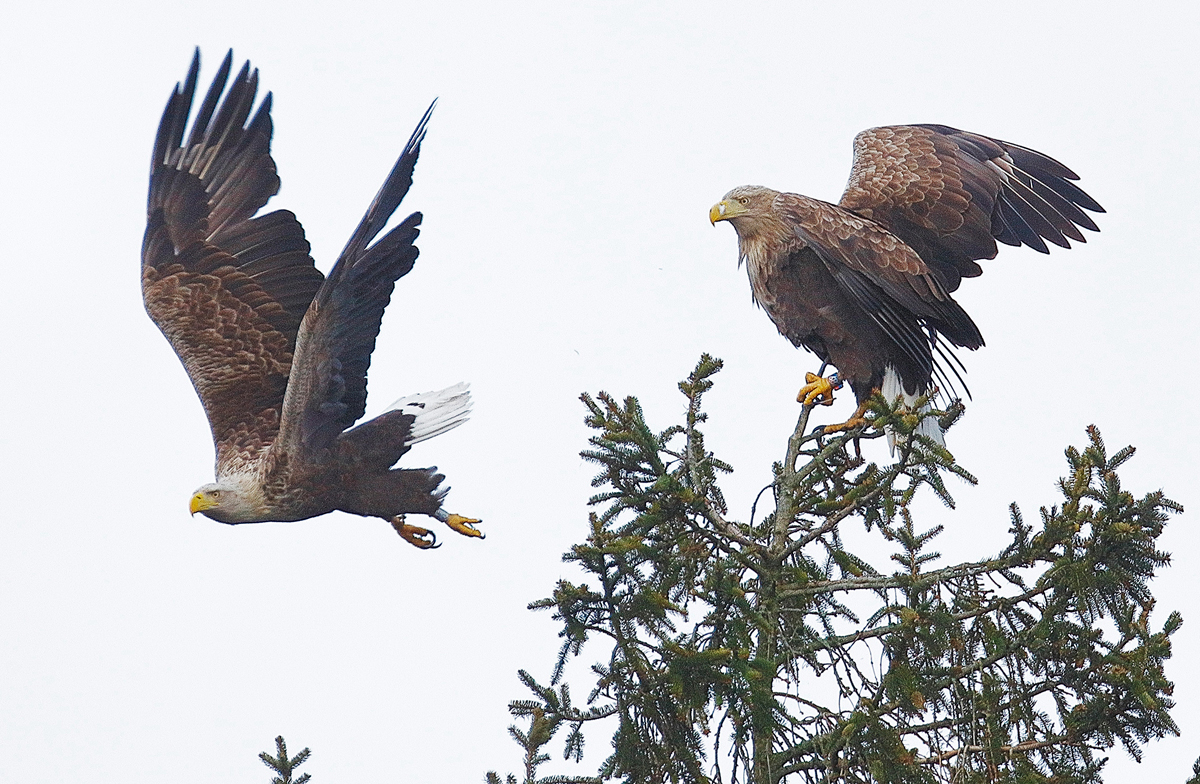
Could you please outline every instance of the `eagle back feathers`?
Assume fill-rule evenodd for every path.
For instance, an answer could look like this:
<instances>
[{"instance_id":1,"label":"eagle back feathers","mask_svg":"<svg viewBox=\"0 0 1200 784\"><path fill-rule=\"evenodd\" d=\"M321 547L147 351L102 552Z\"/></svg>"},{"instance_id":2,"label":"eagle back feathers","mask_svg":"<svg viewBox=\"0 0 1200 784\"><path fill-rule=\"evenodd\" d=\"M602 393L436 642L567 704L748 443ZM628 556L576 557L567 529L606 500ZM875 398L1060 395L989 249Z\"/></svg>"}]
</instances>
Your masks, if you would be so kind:
<instances>
[{"instance_id":1,"label":"eagle back feathers","mask_svg":"<svg viewBox=\"0 0 1200 784\"><path fill-rule=\"evenodd\" d=\"M846 292L872 317L887 324L886 330L894 331L921 354L925 354L911 328L901 328L900 321L909 322L911 318L892 317L892 303L944 333L956 344L977 348L983 340L971 319L950 296L938 278L912 248L886 230L835 205L793 194L780 194L775 203L778 212L807 247L812 248Z\"/></svg>"}]
</instances>

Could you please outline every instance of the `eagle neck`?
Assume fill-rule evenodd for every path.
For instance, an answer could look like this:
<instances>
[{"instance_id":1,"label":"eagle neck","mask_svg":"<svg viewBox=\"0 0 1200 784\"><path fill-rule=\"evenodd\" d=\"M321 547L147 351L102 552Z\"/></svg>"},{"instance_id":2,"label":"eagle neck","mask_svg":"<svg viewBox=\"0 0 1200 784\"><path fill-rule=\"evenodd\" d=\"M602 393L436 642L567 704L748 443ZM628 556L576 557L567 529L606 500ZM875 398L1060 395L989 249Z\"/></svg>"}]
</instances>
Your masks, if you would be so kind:
<instances>
[{"instance_id":1,"label":"eagle neck","mask_svg":"<svg viewBox=\"0 0 1200 784\"><path fill-rule=\"evenodd\" d=\"M739 242L739 265L745 263L751 286L754 302L759 305L770 302L770 297L767 282L777 266L800 242L782 221L760 219L743 227L735 225L738 230Z\"/></svg>"}]
</instances>

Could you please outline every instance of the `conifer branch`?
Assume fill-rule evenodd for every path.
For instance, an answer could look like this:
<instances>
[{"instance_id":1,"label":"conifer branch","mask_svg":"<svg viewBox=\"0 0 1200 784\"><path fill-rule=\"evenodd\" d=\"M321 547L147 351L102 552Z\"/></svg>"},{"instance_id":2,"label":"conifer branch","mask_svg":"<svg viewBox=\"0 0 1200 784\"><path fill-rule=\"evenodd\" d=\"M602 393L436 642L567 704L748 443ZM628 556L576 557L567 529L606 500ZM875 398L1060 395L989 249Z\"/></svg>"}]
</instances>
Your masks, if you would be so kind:
<instances>
[{"instance_id":1,"label":"conifer branch","mask_svg":"<svg viewBox=\"0 0 1200 784\"><path fill-rule=\"evenodd\" d=\"M267 752L260 753L259 758L269 768L278 775L272 778L272 784L305 784L312 778L307 772L294 779L292 777L293 771L308 759L311 753L307 747L293 757L289 758L285 741L282 736L277 736L275 740L278 753L273 757Z\"/></svg>"}]
</instances>

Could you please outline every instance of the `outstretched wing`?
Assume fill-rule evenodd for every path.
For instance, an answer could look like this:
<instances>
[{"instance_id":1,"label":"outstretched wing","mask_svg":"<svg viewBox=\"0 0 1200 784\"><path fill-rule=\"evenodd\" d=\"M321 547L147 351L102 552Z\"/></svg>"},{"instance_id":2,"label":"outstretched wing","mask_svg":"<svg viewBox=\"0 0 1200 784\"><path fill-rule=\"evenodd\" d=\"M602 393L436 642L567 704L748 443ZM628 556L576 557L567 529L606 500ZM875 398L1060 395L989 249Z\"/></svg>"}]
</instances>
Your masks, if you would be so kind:
<instances>
[{"instance_id":1,"label":"outstretched wing","mask_svg":"<svg viewBox=\"0 0 1200 784\"><path fill-rule=\"evenodd\" d=\"M247 125L257 89L259 73L246 63L221 101L231 68L232 51L226 56L184 140L199 70L198 49L183 87L176 85L159 125L151 165L147 226L142 249L142 283L146 310L176 351L195 387L209 420L216 446L218 473L232 462L248 459L275 439L300 321L324 279L313 263L303 229L292 213L282 210L252 217L279 189L279 179L269 150L272 131L269 92Z\"/></svg>"},{"instance_id":2,"label":"outstretched wing","mask_svg":"<svg viewBox=\"0 0 1200 784\"><path fill-rule=\"evenodd\" d=\"M414 212L372 245L411 187L413 172L433 107L429 106L405 148L351 238L301 323L294 364L283 410L280 438L286 453L294 450L315 451L329 447L340 434L365 413L367 374L384 310L389 302L396 281L412 269L419 251L414 245L422 215Z\"/></svg>"},{"instance_id":3,"label":"outstretched wing","mask_svg":"<svg viewBox=\"0 0 1200 784\"><path fill-rule=\"evenodd\" d=\"M841 289L863 310L914 364L940 376L948 388L954 386L941 364L933 356L937 352L957 376L952 355L940 344L939 335L955 345L975 349L983 345L982 335L967 313L952 298L938 277L914 251L898 238L868 221L837 206L795 194L781 193L775 200L775 209L802 245L816 253Z\"/></svg>"},{"instance_id":4,"label":"outstretched wing","mask_svg":"<svg viewBox=\"0 0 1200 784\"><path fill-rule=\"evenodd\" d=\"M975 260L995 258L998 241L1011 245L1026 245L1047 254L1046 241L1069 249L1071 240L1086 242L1079 227L1098 232L1097 226L1083 210L1102 212L1104 208L1073 183L1079 176L1055 159L1025 147L941 125L915 125L874 128L860 133L854 141L855 158L848 184L839 205L880 224L911 246L937 273L948 291L955 291L962 277L975 277L983 272Z\"/></svg>"}]
</instances>

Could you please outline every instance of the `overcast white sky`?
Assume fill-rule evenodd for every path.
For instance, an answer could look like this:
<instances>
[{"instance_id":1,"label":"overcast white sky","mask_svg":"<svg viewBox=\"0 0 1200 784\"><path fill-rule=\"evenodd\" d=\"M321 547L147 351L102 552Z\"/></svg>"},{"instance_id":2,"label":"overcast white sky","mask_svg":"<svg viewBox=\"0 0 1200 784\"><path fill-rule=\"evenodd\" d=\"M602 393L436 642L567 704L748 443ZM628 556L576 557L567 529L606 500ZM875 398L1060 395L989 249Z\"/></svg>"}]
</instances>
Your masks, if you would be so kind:
<instances>
[{"instance_id":1,"label":"overcast white sky","mask_svg":"<svg viewBox=\"0 0 1200 784\"><path fill-rule=\"evenodd\" d=\"M835 201L848 173L853 134L872 125L935 121L1011 140L1063 159L1108 211L1087 245L1048 256L1007 248L957 295L989 343L965 358L975 399L948 445L982 483L958 490L959 512L926 517L949 526L941 548L948 558L978 558L1004 542L1010 500L1030 514L1055 500L1063 449L1095 422L1112 448L1139 447L1124 477L1137 494L1161 487L1189 508L1163 538L1176 563L1156 584L1158 624L1174 609L1185 614L1172 667L1183 737L1150 745L1137 775L1182 782L1200 750L1200 618L1196 414L1197 13L1193 4L919 3L675 3L379 3L22 3L6 10L0 37L0 212L3 511L0 533L0 779L7 782L267 782L257 756L281 732L295 749L311 746L313 782L479 781L488 768L517 769L505 703L524 694L514 675L519 666L545 677L557 647L554 622L524 609L569 574L558 556L585 535L591 469L577 458L586 441L579 391L639 394L658 428L674 422L683 407L675 386L705 350L727 360L710 400L710 445L737 469L727 485L732 514L743 519L796 419L795 389L816 360L792 348L752 304L729 225L708 226L707 208L732 186L754 183ZM431 99L440 96L405 209L425 212L419 264L397 287L371 367L369 414L402 394L471 381L477 404L470 423L409 453L410 464L439 464L453 487L448 508L485 519L486 542L446 535L440 551L416 552L383 523L340 514L288 525L227 527L186 513L190 491L212 478L212 449L202 411L176 358L141 308L138 274L148 159L159 114L199 44L205 86L227 48L256 65L275 98L275 155L284 188L271 205L296 211L326 271ZM1133 766L1118 748L1107 780L1128 780ZM592 764L608 753L606 738L590 743Z\"/></svg>"}]
</instances>

